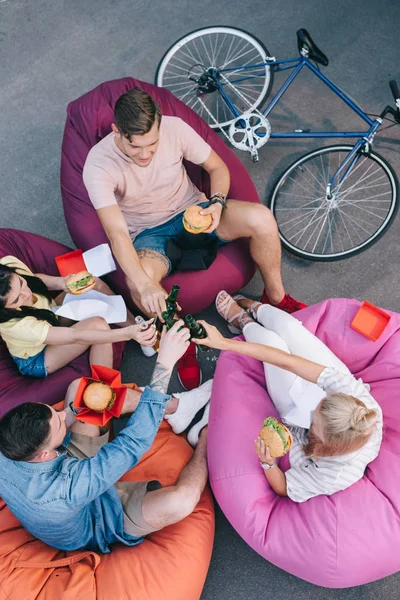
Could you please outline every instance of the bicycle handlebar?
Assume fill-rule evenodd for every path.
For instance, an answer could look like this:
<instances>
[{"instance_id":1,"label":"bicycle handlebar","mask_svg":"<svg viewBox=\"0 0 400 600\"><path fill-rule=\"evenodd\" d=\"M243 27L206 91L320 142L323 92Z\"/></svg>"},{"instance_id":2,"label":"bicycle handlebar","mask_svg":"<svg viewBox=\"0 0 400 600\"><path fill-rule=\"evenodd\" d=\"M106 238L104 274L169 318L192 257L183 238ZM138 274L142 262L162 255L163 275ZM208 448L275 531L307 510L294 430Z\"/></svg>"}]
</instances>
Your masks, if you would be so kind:
<instances>
[{"instance_id":1,"label":"bicycle handlebar","mask_svg":"<svg viewBox=\"0 0 400 600\"><path fill-rule=\"evenodd\" d=\"M400 91L397 83L396 80L390 80L389 83L390 88L392 92L395 101L396 101L400 99Z\"/></svg>"}]
</instances>

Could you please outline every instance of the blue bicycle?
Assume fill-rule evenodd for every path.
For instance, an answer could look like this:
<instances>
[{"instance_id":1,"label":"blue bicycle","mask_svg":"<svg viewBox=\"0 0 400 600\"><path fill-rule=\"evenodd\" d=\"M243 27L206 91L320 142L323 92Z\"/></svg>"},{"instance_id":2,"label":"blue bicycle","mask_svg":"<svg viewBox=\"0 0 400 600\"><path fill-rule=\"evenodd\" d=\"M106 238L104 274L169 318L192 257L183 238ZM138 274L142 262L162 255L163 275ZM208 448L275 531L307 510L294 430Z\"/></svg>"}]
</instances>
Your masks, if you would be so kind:
<instances>
[{"instance_id":1,"label":"blue bicycle","mask_svg":"<svg viewBox=\"0 0 400 600\"><path fill-rule=\"evenodd\" d=\"M171 46L158 65L155 81L158 86L165 87L199 114L212 128L220 130L235 148L250 152L254 161L258 161L258 150L271 138L357 138L355 144L327 146L308 153L287 168L274 187L269 204L277 222L282 243L285 248L296 255L311 260L330 261L349 257L362 251L377 241L392 223L398 208L398 180L390 164L380 155L372 151L373 140L384 119L390 115L394 124L400 123L400 92L395 81L389 82L397 106L387 106L378 117L372 118L320 71L320 65L327 66L329 62L326 56L316 45L307 31L303 28L296 32L300 57L277 61L258 39L241 29L221 26L198 29L186 35ZM363 131L318 132L312 131L272 132L267 117L305 66L313 73L366 123L368 128ZM258 108L264 104L272 88L274 72L291 70L289 76L262 112Z\"/></svg>"}]
</instances>

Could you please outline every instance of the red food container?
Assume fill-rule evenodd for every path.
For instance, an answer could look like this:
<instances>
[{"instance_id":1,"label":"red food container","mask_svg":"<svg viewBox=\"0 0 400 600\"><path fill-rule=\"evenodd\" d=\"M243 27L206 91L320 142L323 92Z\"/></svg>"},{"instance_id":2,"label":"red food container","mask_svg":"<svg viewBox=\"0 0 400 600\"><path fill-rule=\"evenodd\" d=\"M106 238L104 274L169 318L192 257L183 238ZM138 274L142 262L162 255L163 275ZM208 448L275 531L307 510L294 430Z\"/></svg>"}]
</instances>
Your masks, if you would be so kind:
<instances>
[{"instance_id":1,"label":"red food container","mask_svg":"<svg viewBox=\"0 0 400 600\"><path fill-rule=\"evenodd\" d=\"M372 341L376 341L385 329L390 320L391 316L386 312L365 300L349 326Z\"/></svg>"},{"instance_id":2,"label":"red food container","mask_svg":"<svg viewBox=\"0 0 400 600\"><path fill-rule=\"evenodd\" d=\"M119 371L100 365L92 365L92 377L81 377L74 401L74 407L81 409L79 412L79 420L95 425L104 426L113 417L118 418L121 413L127 392L128 388L136 389L141 391L139 387L134 384L122 384L121 379L121 375ZM105 409L101 414L86 407L83 400L83 393L87 386L94 381L98 381L107 384L114 390L116 395L114 405L109 409Z\"/></svg>"},{"instance_id":3,"label":"red food container","mask_svg":"<svg viewBox=\"0 0 400 600\"><path fill-rule=\"evenodd\" d=\"M77 273L83 270L87 270L83 257L83 250L78 249L57 257L55 259L61 277L65 277L71 274Z\"/></svg>"}]
</instances>

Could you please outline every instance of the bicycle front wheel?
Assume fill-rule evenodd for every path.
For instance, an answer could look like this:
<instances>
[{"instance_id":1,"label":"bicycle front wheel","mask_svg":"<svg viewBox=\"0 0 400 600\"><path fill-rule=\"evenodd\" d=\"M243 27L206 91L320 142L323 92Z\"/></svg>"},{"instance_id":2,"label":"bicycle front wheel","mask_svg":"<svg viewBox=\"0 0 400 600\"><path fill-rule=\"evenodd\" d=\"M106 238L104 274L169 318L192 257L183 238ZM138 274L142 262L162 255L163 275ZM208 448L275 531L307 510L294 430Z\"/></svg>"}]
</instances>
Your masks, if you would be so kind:
<instances>
[{"instance_id":1,"label":"bicycle front wheel","mask_svg":"<svg viewBox=\"0 0 400 600\"><path fill-rule=\"evenodd\" d=\"M366 249L378 240L392 223L398 208L398 184L396 176L391 167L384 158L373 152L360 153L357 161L343 181L339 182L332 191L331 198L327 198L326 189L333 176L353 147L339 145L319 149L311 152L294 162L282 175L273 190L269 205L276 219L282 244L289 252L306 259L321 261L332 261L350 257Z\"/></svg>"},{"instance_id":2,"label":"bicycle front wheel","mask_svg":"<svg viewBox=\"0 0 400 600\"><path fill-rule=\"evenodd\" d=\"M270 91L273 81L273 69L265 64L269 53L265 45L252 35L243 30L233 27L215 26L196 30L182 37L170 47L161 60L156 71L155 82L157 86L168 88L172 93L201 116L211 128L227 128L235 118L233 113L207 74L210 69L216 69L219 82L239 114L253 111L264 102ZM197 81L202 78L202 87Z\"/></svg>"}]
</instances>

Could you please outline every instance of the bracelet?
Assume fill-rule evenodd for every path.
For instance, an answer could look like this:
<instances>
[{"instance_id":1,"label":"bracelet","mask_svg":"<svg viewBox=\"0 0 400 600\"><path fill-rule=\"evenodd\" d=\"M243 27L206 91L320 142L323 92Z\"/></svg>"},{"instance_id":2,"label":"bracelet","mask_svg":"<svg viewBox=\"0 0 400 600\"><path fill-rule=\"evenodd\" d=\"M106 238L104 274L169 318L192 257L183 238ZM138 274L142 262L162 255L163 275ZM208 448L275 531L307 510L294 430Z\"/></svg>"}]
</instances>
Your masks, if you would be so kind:
<instances>
[{"instance_id":1,"label":"bracelet","mask_svg":"<svg viewBox=\"0 0 400 600\"><path fill-rule=\"evenodd\" d=\"M219 192L215 192L217 193L212 194L210 198L210 200L212 200L216 197L220 198L221 200L225 202L227 198L226 195Z\"/></svg>"},{"instance_id":2,"label":"bracelet","mask_svg":"<svg viewBox=\"0 0 400 600\"><path fill-rule=\"evenodd\" d=\"M221 193L215 193L210 197L209 202L209 206L210 206L214 204L219 203L222 207L224 210L227 206L226 203L227 199L225 195Z\"/></svg>"},{"instance_id":3,"label":"bracelet","mask_svg":"<svg viewBox=\"0 0 400 600\"><path fill-rule=\"evenodd\" d=\"M211 201L209 201L208 206L215 205L213 204L219 203L222 207L222 209L225 209L226 207L226 202L223 201L223 200L215 198Z\"/></svg>"},{"instance_id":4,"label":"bracelet","mask_svg":"<svg viewBox=\"0 0 400 600\"><path fill-rule=\"evenodd\" d=\"M260 461L260 466L265 470L270 470L276 467L277 464L275 460L271 466L271 464Z\"/></svg>"},{"instance_id":5,"label":"bracelet","mask_svg":"<svg viewBox=\"0 0 400 600\"><path fill-rule=\"evenodd\" d=\"M74 415L78 415L79 414L77 410L75 409L73 405L73 401L71 401L68 406L71 411Z\"/></svg>"}]
</instances>

